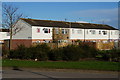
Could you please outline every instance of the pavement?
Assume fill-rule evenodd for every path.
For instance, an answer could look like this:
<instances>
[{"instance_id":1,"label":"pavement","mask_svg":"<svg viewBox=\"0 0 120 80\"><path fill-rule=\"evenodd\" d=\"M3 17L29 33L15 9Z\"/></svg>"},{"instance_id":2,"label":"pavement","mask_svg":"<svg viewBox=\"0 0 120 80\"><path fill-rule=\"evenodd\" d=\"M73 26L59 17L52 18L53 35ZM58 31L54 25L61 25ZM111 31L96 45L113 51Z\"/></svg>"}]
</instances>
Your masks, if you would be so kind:
<instances>
[{"instance_id":1,"label":"pavement","mask_svg":"<svg viewBox=\"0 0 120 80\"><path fill-rule=\"evenodd\" d=\"M23 68L19 69L15 68L17 69L9 68L3 68L2 73L2 78L5 80L9 79L13 80L14 77L14 79L17 78L16 80L19 78L30 78L27 80L30 80L31 77L31 80L35 80L36 79L40 80L45 79L53 80L57 79L58 80L60 77L60 79L64 79L64 78L69 80L71 79L75 80L76 79L81 80L79 79L85 78L90 80L91 79L93 80L93 78L96 79L102 78L101 80L103 80L104 77L105 80L107 80L108 77L108 80L113 79L118 80L118 72L110 71L102 71L86 70L80 70L64 69L47 69L31 68ZM22 79L24 80L26 79L24 79Z\"/></svg>"}]
</instances>

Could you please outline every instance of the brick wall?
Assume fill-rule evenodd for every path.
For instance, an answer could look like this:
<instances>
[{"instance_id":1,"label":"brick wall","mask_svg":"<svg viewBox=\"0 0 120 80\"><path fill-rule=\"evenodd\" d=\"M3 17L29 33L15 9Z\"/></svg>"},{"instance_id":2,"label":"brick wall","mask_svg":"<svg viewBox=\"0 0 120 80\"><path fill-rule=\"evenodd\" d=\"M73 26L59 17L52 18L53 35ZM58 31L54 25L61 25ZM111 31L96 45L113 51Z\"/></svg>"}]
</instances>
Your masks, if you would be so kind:
<instances>
[{"instance_id":1,"label":"brick wall","mask_svg":"<svg viewBox=\"0 0 120 80\"><path fill-rule=\"evenodd\" d=\"M26 45L24 46L28 47L32 45L32 40L30 39L13 39L12 42L12 49L16 49L19 45ZM9 49L9 40L5 40L4 43L4 47L7 49Z\"/></svg>"}]
</instances>

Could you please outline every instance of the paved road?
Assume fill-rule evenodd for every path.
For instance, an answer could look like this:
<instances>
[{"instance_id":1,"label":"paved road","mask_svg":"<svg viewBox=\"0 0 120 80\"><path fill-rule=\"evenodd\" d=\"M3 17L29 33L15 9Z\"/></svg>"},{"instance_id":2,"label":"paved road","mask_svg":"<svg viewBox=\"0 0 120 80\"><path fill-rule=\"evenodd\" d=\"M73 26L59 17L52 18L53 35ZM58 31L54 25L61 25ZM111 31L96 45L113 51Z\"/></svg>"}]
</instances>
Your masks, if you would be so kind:
<instances>
[{"instance_id":1,"label":"paved road","mask_svg":"<svg viewBox=\"0 0 120 80\"><path fill-rule=\"evenodd\" d=\"M2 76L4 77L2 78L47 78L52 80L56 78L118 78L118 72L112 72L98 71L94 71L80 70L74 71L76 70L68 70L70 71L66 70L47 70L43 69L45 70L37 69L24 69L16 70L8 69L4 69L3 72Z\"/></svg>"}]
</instances>

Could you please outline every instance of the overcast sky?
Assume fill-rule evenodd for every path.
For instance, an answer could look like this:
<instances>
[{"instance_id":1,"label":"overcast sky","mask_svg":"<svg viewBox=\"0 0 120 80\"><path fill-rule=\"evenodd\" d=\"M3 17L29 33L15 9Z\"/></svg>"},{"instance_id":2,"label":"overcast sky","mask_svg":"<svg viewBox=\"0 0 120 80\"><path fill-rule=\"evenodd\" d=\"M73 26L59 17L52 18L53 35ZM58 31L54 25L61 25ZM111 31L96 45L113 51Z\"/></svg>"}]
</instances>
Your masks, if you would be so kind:
<instances>
[{"instance_id":1,"label":"overcast sky","mask_svg":"<svg viewBox=\"0 0 120 80\"><path fill-rule=\"evenodd\" d=\"M101 24L107 24L112 26L118 28L118 2L7 2L6 4L11 4L17 7L19 7L19 12L23 13L26 16L28 16L28 18L39 19L49 20L53 20L64 21L66 18L66 21L69 21L76 22L74 21L81 22L98 23ZM4 5L5 3L5 2L3 3Z\"/></svg>"}]
</instances>

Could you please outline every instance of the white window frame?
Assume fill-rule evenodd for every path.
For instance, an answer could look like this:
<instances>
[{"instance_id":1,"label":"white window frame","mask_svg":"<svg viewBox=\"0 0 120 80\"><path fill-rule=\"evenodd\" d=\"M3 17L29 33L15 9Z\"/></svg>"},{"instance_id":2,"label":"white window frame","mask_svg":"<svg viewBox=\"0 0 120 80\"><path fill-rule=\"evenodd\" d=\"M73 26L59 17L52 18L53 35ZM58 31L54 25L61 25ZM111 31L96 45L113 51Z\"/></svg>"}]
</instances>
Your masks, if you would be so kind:
<instances>
[{"instance_id":1,"label":"white window frame","mask_svg":"<svg viewBox=\"0 0 120 80\"><path fill-rule=\"evenodd\" d=\"M102 31L103 35L107 35L107 31Z\"/></svg>"},{"instance_id":2,"label":"white window frame","mask_svg":"<svg viewBox=\"0 0 120 80\"><path fill-rule=\"evenodd\" d=\"M59 34L59 29L55 29L55 33L58 34Z\"/></svg>"},{"instance_id":3,"label":"white window frame","mask_svg":"<svg viewBox=\"0 0 120 80\"><path fill-rule=\"evenodd\" d=\"M66 29L62 29L62 34L68 34L68 30Z\"/></svg>"},{"instance_id":4,"label":"white window frame","mask_svg":"<svg viewBox=\"0 0 120 80\"><path fill-rule=\"evenodd\" d=\"M96 33L96 31L94 30L90 30L91 34L95 35Z\"/></svg>"},{"instance_id":5,"label":"white window frame","mask_svg":"<svg viewBox=\"0 0 120 80\"><path fill-rule=\"evenodd\" d=\"M78 35L79 34L82 34L82 30L77 30Z\"/></svg>"}]
</instances>

